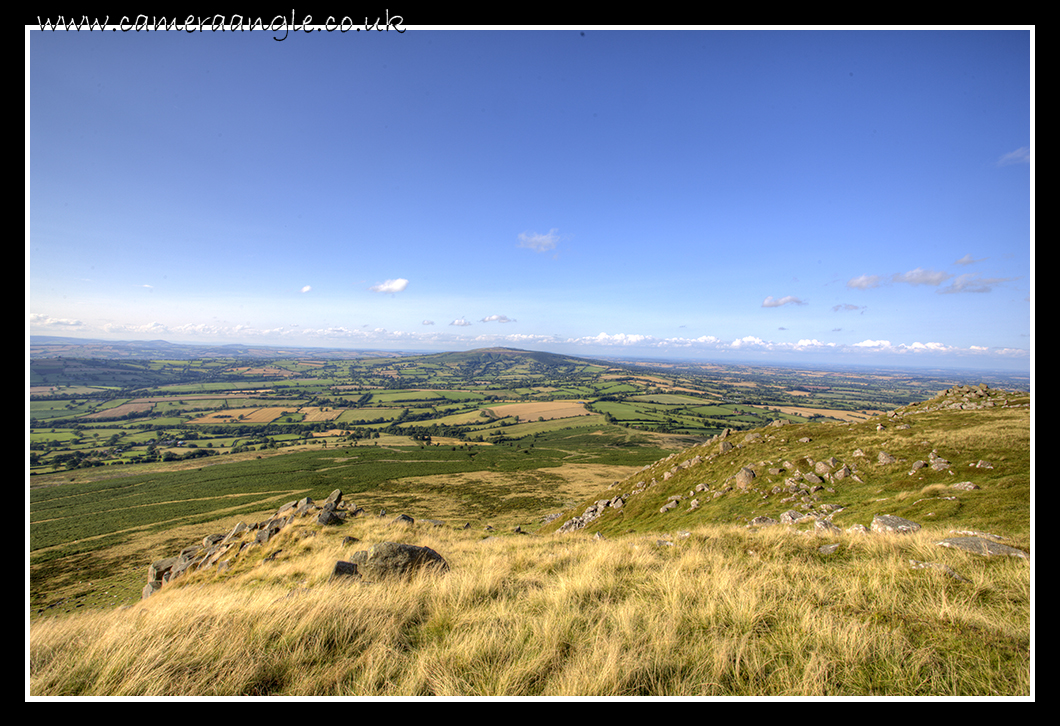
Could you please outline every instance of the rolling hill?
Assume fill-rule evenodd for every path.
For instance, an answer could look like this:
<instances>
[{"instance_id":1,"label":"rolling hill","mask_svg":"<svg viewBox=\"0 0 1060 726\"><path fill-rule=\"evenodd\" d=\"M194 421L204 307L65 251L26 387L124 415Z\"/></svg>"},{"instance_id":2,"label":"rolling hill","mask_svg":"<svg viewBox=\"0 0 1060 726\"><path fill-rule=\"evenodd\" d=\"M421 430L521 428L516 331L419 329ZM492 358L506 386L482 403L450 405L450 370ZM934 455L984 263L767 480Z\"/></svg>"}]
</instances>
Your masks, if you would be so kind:
<instances>
[{"instance_id":1,"label":"rolling hill","mask_svg":"<svg viewBox=\"0 0 1060 726\"><path fill-rule=\"evenodd\" d=\"M436 474L415 479L434 499L407 496L403 511L361 508L374 491L395 488L392 479L346 491L336 519L317 520L321 504L303 500L304 510L262 541L259 521L229 540L230 549L135 603L33 619L30 647L30 692L36 695L688 696L747 695L1029 696L1032 692L1031 555L1033 536L1031 401L1027 393L956 384L936 396L857 422L784 423L719 434L642 466L614 468L616 478L582 486L582 499L554 509L555 499L520 489L526 475L509 453L463 483ZM444 574L426 570L401 579L338 576L386 541L428 548L446 563ZM494 507L513 501L538 518L534 525L500 529L459 519L460 500L488 485ZM159 539L171 555L203 549L239 528L230 517L181 525ZM496 348L434 359L436 363L482 367L514 358L555 367L583 362ZM585 456L556 436L549 450L559 464ZM424 507L449 496L456 505L441 519ZM321 458L312 480L331 487Z\"/></svg>"}]
</instances>

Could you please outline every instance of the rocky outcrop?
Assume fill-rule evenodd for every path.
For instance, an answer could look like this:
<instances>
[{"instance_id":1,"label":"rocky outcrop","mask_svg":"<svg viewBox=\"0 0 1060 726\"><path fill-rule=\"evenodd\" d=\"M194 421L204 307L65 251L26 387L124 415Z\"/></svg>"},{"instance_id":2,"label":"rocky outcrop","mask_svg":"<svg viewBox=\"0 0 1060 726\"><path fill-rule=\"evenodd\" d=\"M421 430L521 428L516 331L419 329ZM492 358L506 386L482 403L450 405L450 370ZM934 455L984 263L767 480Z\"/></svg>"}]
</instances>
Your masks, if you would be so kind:
<instances>
[{"instance_id":1,"label":"rocky outcrop","mask_svg":"<svg viewBox=\"0 0 1060 726\"><path fill-rule=\"evenodd\" d=\"M569 532L581 529L600 516L609 508L619 509L623 506L624 500L622 496L617 496L610 499L606 499L598 500L586 508L582 514L568 520L559 528L558 532Z\"/></svg>"},{"instance_id":2,"label":"rocky outcrop","mask_svg":"<svg viewBox=\"0 0 1060 726\"><path fill-rule=\"evenodd\" d=\"M272 516L254 524L238 523L229 532L207 535L202 541L186 547L176 556L161 559L150 564L147 575L147 582L141 593L142 598L147 598L184 573L214 567L222 571L230 566L234 558L245 555L259 545L265 545L293 523L300 521L325 526L339 525L351 518L362 515L364 510L344 500L341 490L335 489L323 503L318 504L308 497L282 504ZM279 552L273 552L264 557L263 561L271 561Z\"/></svg>"}]
</instances>

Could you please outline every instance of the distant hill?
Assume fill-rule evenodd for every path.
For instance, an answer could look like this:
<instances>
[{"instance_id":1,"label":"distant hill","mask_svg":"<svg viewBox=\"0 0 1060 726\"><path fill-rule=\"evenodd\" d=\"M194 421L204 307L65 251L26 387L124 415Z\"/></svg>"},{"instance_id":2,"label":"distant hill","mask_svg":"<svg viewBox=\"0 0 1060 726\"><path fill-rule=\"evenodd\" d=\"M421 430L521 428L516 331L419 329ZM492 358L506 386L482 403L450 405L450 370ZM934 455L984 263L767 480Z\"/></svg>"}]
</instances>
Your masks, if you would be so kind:
<instances>
[{"instance_id":1,"label":"distant hill","mask_svg":"<svg viewBox=\"0 0 1060 726\"><path fill-rule=\"evenodd\" d=\"M52 358L57 357L86 358L127 359L133 360L239 358L270 359L312 357L335 359L345 359L377 358L423 354L419 351L400 352L380 350L355 350L336 348L309 348L289 346L263 346L239 344L208 345L171 343L163 340L147 341L111 341L45 336L30 336L30 358Z\"/></svg>"},{"instance_id":2,"label":"distant hill","mask_svg":"<svg viewBox=\"0 0 1060 726\"><path fill-rule=\"evenodd\" d=\"M502 347L490 347L461 352L453 352L432 354L425 357L437 362L471 365L485 365L493 363L514 363L528 361L533 361L548 366L578 366L591 365L597 362L589 359L538 351L532 351Z\"/></svg>"},{"instance_id":3,"label":"distant hill","mask_svg":"<svg viewBox=\"0 0 1060 726\"><path fill-rule=\"evenodd\" d=\"M467 366L473 369L483 369L494 364L510 365L532 362L548 367L579 367L600 363L589 359L544 352L501 347L490 347L466 351L433 353L418 351L357 350L330 348L263 346L240 344L210 345L178 344L162 340L146 341L110 341L64 337L30 336L30 359L57 358L97 358L113 360L175 360L241 358L257 359L324 358L335 360L349 360L371 358L416 357L443 364Z\"/></svg>"}]
</instances>

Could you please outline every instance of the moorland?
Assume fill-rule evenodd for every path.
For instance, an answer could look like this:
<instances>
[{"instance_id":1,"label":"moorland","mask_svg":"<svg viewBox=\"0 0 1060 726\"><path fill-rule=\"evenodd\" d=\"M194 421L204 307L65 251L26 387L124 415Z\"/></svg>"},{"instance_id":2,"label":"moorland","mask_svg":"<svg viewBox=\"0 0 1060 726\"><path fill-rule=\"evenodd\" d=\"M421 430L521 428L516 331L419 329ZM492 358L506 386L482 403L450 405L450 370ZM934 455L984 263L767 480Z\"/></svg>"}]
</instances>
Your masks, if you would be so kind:
<instances>
[{"instance_id":1,"label":"moorland","mask_svg":"<svg viewBox=\"0 0 1060 726\"><path fill-rule=\"evenodd\" d=\"M163 348L87 350L75 345L36 346L30 359L27 616L35 640L29 670L38 695L114 695L1026 695L1030 690L1030 573L1024 561L947 552L940 560L952 571L910 572L908 561L940 559L933 541L955 529L996 532L1029 553L1031 538L1030 395L1026 378L901 370L811 370L786 367L601 360L498 348L455 353L335 355L324 351ZM208 534L263 517L294 498L325 499L336 488L370 515L314 538L284 540L268 574L250 565L227 574L199 573L141 601L147 566ZM446 578L378 592L335 588L326 577L349 535L366 542L410 536L457 564ZM845 529L883 511L924 522L923 531L896 542L828 532L840 554L823 558L811 516L801 529L747 526L799 506ZM995 408L969 411L924 407L942 391L963 383L1020 391ZM859 476L793 500L786 490L791 473L828 459L852 466ZM557 534L562 524L619 494L627 503L574 533ZM948 488L979 461L975 490L957 495ZM949 469L906 471L931 453L954 461ZM878 468L854 457L887 448L897 462ZM725 487L742 467L758 470L754 487ZM416 526L396 533L386 512L414 517ZM902 430L890 425L895 410L917 413ZM659 485L639 498L627 496L646 480ZM373 617L338 624L351 609ZM150 652L166 652L169 660L147 663Z\"/></svg>"}]
</instances>

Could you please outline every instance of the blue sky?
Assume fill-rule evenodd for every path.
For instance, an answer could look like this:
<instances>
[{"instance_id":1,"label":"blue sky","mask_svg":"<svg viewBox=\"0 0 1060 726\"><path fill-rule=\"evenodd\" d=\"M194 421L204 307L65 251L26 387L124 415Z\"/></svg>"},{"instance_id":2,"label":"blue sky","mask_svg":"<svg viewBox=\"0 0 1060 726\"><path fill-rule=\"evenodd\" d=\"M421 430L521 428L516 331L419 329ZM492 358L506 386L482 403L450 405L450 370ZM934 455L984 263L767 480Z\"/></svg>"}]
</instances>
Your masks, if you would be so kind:
<instances>
[{"instance_id":1,"label":"blue sky","mask_svg":"<svg viewBox=\"0 0 1060 726\"><path fill-rule=\"evenodd\" d=\"M496 345L579 354L776 362L971 367L1030 370L1033 326L1033 39L1032 30L611 30L605 29L443 30L406 27L405 32L291 33L279 43L270 32L27 32L27 332L93 338L413 350L457 350Z\"/></svg>"}]
</instances>

